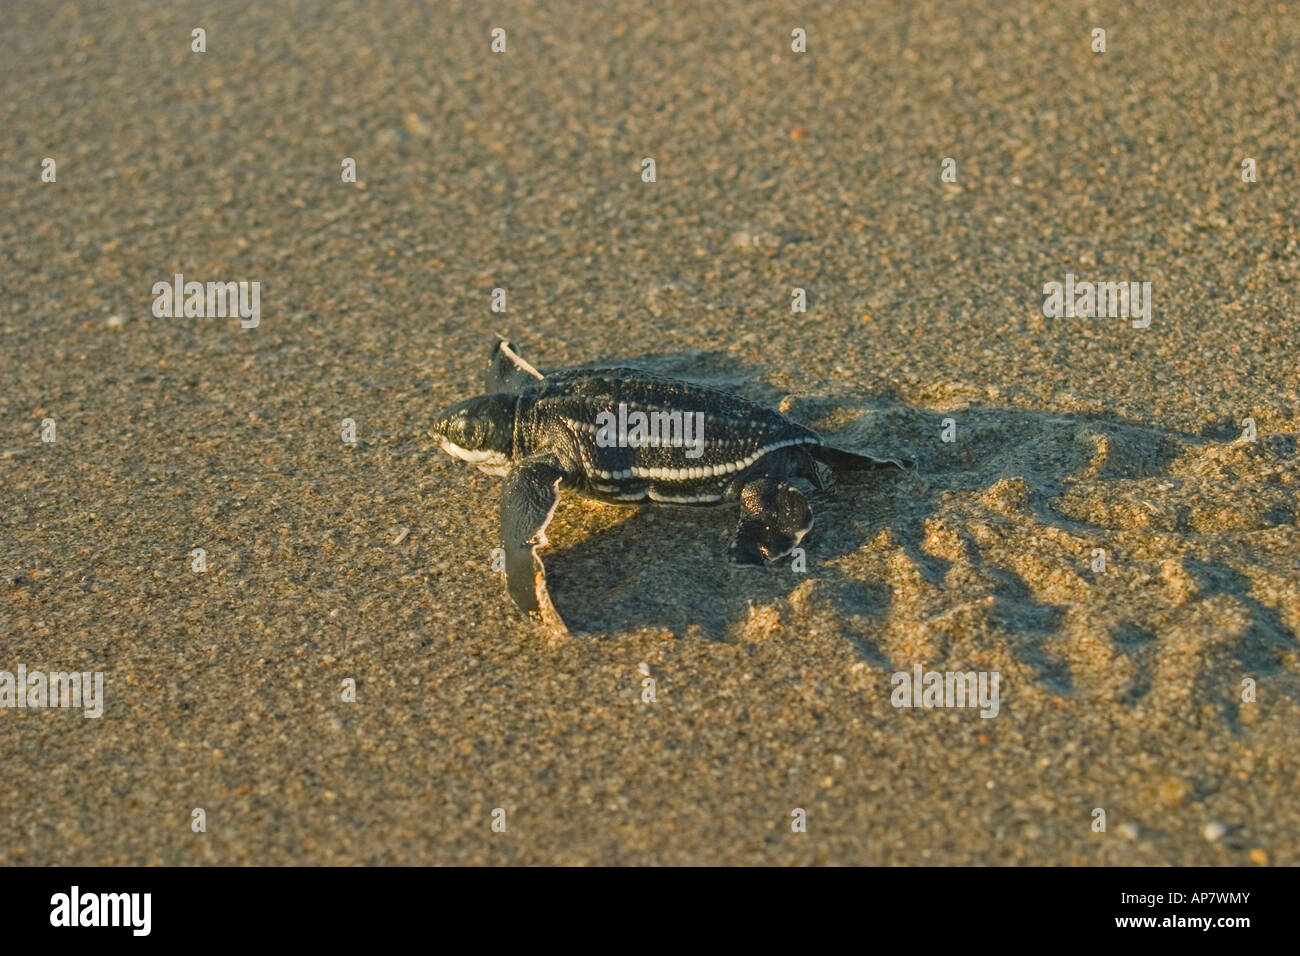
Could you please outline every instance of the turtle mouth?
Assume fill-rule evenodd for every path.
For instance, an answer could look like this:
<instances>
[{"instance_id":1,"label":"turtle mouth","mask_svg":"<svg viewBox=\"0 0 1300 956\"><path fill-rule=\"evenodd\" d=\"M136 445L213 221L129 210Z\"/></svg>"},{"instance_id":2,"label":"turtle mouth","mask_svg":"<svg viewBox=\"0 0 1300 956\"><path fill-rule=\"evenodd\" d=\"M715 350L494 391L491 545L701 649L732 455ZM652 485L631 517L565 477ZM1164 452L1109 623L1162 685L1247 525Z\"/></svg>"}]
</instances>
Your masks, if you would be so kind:
<instances>
[{"instance_id":1,"label":"turtle mouth","mask_svg":"<svg viewBox=\"0 0 1300 956\"><path fill-rule=\"evenodd\" d=\"M466 449L443 437L439 439L442 450L453 457L477 467L490 474L505 474L508 469L508 457L503 453L490 450L474 450Z\"/></svg>"}]
</instances>

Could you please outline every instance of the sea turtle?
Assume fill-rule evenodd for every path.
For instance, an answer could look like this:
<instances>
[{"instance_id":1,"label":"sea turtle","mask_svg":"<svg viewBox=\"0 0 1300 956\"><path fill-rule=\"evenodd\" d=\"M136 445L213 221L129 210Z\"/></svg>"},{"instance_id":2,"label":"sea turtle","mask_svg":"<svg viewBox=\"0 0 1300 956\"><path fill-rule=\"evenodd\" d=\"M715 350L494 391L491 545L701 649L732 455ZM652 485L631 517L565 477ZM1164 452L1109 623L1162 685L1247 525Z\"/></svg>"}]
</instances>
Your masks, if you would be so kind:
<instances>
[{"instance_id":1,"label":"sea turtle","mask_svg":"<svg viewBox=\"0 0 1300 956\"><path fill-rule=\"evenodd\" d=\"M804 495L787 479L804 477L817 489L828 488L831 468L863 469L909 467L903 460L875 458L829 446L813 431L768 408L723 391L626 367L568 368L541 374L502 336L492 346L485 377L485 394L460 402L438 416L432 430L444 451L490 474L505 476L500 510L507 592L521 609L563 627L547 595L544 568L536 550L548 544L545 532L563 490L598 500L626 505L646 502L683 505L741 504L741 520L729 547L734 563L758 567L789 555L811 528L814 519Z\"/></svg>"}]
</instances>

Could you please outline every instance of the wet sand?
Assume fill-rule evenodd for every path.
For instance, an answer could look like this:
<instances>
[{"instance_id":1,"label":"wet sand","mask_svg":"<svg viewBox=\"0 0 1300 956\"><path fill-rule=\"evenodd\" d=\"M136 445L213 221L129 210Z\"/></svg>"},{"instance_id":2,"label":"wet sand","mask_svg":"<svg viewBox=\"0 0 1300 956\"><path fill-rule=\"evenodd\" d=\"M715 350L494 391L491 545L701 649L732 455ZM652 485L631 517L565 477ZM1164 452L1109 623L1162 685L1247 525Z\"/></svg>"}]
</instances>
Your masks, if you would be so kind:
<instances>
[{"instance_id":1,"label":"wet sand","mask_svg":"<svg viewBox=\"0 0 1300 956\"><path fill-rule=\"evenodd\" d=\"M1300 17L1282 4L1047 4L643 5L597 4L10 4L0 39L4 206L0 232L0 669L103 671L105 714L0 708L0 863L1099 864L1293 865L1300 861L1300 545L1297 471ZM499 482L442 456L426 432L438 409L478 391L487 343L504 329L541 368L618 359L739 391L857 449L916 459L910 475L842 475L805 544L808 568L733 569L725 558L735 510L622 509L566 497L548 531L551 596L575 633L555 641L512 608L493 569ZM1115 318L1043 318L1043 285L1066 278L1153 283L1150 327ZM177 273L198 281L260 281L262 319L153 317L151 287ZM999 673L1000 710L894 708L891 675L914 669ZM1107 29L1107 53L1089 51L1091 28ZM807 30L808 53L790 52L792 28ZM495 26L507 29L507 52L489 52ZM1258 182L1241 181L1242 158L1258 160ZM206 29L207 53L190 52L193 27ZM356 159L358 183L340 181L343 158ZM45 156L57 160L57 182L39 181ZM792 288L806 289L807 312L791 313ZM957 182L939 181L944 157L956 159Z\"/></svg>"}]
</instances>

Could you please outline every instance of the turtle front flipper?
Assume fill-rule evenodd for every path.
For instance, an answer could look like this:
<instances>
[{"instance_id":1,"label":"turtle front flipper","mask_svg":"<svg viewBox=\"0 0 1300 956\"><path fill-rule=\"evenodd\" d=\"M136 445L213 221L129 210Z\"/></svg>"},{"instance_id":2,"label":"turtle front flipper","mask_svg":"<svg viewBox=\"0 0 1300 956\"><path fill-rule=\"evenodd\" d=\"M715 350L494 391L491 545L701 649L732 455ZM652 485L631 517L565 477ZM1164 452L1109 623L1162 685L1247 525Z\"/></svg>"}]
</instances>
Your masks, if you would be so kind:
<instances>
[{"instance_id":1,"label":"turtle front flipper","mask_svg":"<svg viewBox=\"0 0 1300 956\"><path fill-rule=\"evenodd\" d=\"M549 544L544 531L558 504L561 484L567 474L553 454L544 454L525 459L509 471L504 481L501 511L501 532L505 556L507 591L518 607L525 612L538 614L549 627L562 633L567 630L550 600L545 581L545 568L536 550Z\"/></svg>"},{"instance_id":2,"label":"turtle front flipper","mask_svg":"<svg viewBox=\"0 0 1300 956\"><path fill-rule=\"evenodd\" d=\"M535 368L523 359L512 343L503 336L498 336L498 340L493 344L484 378L485 389L487 393L505 393L516 394L526 388L539 384L545 380L543 375Z\"/></svg>"},{"instance_id":3,"label":"turtle front flipper","mask_svg":"<svg viewBox=\"0 0 1300 956\"><path fill-rule=\"evenodd\" d=\"M858 470L869 470L885 468L911 469L915 464L908 459L892 458L879 458L826 445L818 445L809 449L811 455L819 461L835 469Z\"/></svg>"},{"instance_id":4,"label":"turtle front flipper","mask_svg":"<svg viewBox=\"0 0 1300 956\"><path fill-rule=\"evenodd\" d=\"M813 526L813 514L803 495L791 484L768 477L753 480L744 485L740 493L742 513L741 520L730 546L732 561L738 565L760 566L790 554Z\"/></svg>"}]
</instances>

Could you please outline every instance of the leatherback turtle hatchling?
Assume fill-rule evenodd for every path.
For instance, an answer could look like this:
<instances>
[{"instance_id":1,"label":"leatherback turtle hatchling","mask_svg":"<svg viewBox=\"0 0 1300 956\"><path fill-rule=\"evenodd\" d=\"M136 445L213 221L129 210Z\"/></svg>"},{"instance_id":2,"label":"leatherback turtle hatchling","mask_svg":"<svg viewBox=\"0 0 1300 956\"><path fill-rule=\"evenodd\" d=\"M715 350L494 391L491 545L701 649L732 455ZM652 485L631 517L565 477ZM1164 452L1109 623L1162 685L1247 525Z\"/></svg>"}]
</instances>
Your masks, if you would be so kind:
<instances>
[{"instance_id":1,"label":"leatherback turtle hatchling","mask_svg":"<svg viewBox=\"0 0 1300 956\"><path fill-rule=\"evenodd\" d=\"M740 565L761 565L789 554L812 527L813 515L802 493L786 479L802 476L818 489L828 488L829 468L908 467L904 461L871 457L831 447L812 431L777 412L723 391L626 367L560 369L544 375L522 358L509 341L501 337L492 347L485 377L486 394L456 404L438 416L432 431L444 451L491 474L505 476L500 515L508 593L522 610L558 620L547 596L543 566L536 550L548 544L545 532L563 490L606 502L708 505L739 501L742 517L729 547L733 560Z\"/></svg>"}]
</instances>

